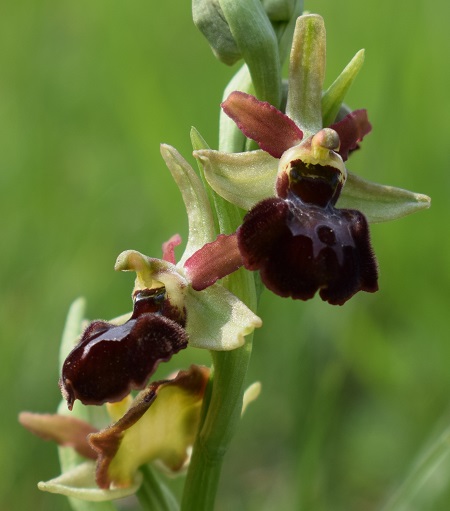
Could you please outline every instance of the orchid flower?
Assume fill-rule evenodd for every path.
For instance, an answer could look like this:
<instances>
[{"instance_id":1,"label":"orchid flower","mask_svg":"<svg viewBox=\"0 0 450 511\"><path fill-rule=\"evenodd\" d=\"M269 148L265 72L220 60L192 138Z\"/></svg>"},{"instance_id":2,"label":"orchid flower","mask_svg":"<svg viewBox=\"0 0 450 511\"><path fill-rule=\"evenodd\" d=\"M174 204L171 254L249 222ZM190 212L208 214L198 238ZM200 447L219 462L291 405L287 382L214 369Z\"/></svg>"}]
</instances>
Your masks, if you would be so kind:
<instances>
[{"instance_id":1,"label":"orchid flower","mask_svg":"<svg viewBox=\"0 0 450 511\"><path fill-rule=\"evenodd\" d=\"M93 321L82 331L83 306L77 303L72 307L61 349L61 370L60 388L72 415L61 406L58 414L34 414L26 412L19 416L22 424L36 434L59 442L63 474L55 479L39 485L40 489L86 500L104 501L122 497L135 492L141 483L139 466L158 459L175 472L188 462L188 452L194 441L199 421L202 401L210 369L194 366L170 379L147 383L161 361L169 360L174 354L188 346L221 351L233 350L243 345L248 334L261 325L261 320L233 294L215 282L222 274L232 271L226 259L205 271L201 258L187 270L185 265L205 243L211 242L215 237L213 216L205 190L195 172L173 147L162 145L161 153L181 191L188 214L189 233L187 245L180 261L176 263L174 249L182 240L177 234L163 245L163 259L151 258L132 250L123 252L116 260L115 270L137 271L133 294L133 312L110 321ZM106 409L112 424L106 428L99 427L90 407L81 406L76 400L85 405L106 405L97 409ZM191 283L193 278L215 283L200 292L193 289ZM133 400L130 394L131 390L142 390Z\"/></svg>"},{"instance_id":2,"label":"orchid flower","mask_svg":"<svg viewBox=\"0 0 450 511\"><path fill-rule=\"evenodd\" d=\"M179 263L175 264L174 247L182 241L177 234L163 245L163 259L150 258L136 251L128 250L119 255L115 266L116 270L135 271L137 275L133 292L133 312L130 318L120 318L111 322L95 321L90 324L63 364L60 388L71 409L76 398L84 404L102 404L123 399L131 390L144 388L160 362L167 360L180 350L190 346L212 350L233 350L243 345L245 336L261 325L261 320L239 299L215 281L221 276L239 268L234 263L230 266L226 255L205 269L204 258L192 258L201 247L215 239L213 217L206 193L200 180L191 167L174 148L163 144L161 152L182 193L188 214L189 234L187 245ZM198 292L190 285L193 279L205 282L204 291ZM187 260L191 261L187 271L184 266Z\"/></svg>"},{"instance_id":3,"label":"orchid flower","mask_svg":"<svg viewBox=\"0 0 450 511\"><path fill-rule=\"evenodd\" d=\"M210 372L208 368L194 365L166 380L152 382L133 399L129 392L144 385L157 364L185 346L188 336L187 323L176 307L171 305L169 295L160 287L145 290L141 286L148 282L149 275L138 268L137 289L132 316L124 323L124 316L109 323L98 321L92 322L80 336L84 323L84 300L77 300L71 307L61 345L62 387L72 413L68 411L63 400L57 414L21 413L19 419L23 426L39 436L59 443L62 474L50 481L38 483L40 489L74 498L86 501L103 502L105 511L110 509L107 501L121 498L136 492L142 483L141 466L153 461L163 465L167 471L177 473L189 463L189 454L197 432L202 402ZM224 322L217 347L223 349L242 344L244 335L253 324L258 325L260 320L223 288L216 284L208 309L213 313L217 297L231 301L225 310L234 315L227 325L225 316L209 317L213 322ZM259 384L253 384L244 395L242 414L247 405L259 395ZM179 238L174 238L164 246L164 257L173 259L173 249ZM145 257L133 252L131 256L145 265L147 261ZM85 407L74 399L87 403L99 405L108 401L103 407ZM158 262L164 270L165 262L172 271L174 264L163 260ZM196 335L195 322L188 334ZM101 425L111 420L112 424L106 427ZM157 342L153 343L152 328ZM201 293L192 291L194 297Z\"/></svg>"},{"instance_id":4,"label":"orchid flower","mask_svg":"<svg viewBox=\"0 0 450 511\"><path fill-rule=\"evenodd\" d=\"M159 461L170 471L177 472L188 462L190 447L193 443L199 421L201 404L210 372L208 368L193 365L186 371L179 372L171 378L152 383L134 398L128 395L121 401L93 408L76 403L71 414L63 401L56 414L21 413L19 419L23 426L44 439L56 441L60 446L60 456L63 474L47 482L41 482L38 486L42 490L90 501L105 501L123 497L136 492L142 480L138 467L151 461ZM81 330L84 322L84 300L77 300L70 309L61 346L61 362ZM108 427L103 427L105 420L113 421Z\"/></svg>"},{"instance_id":5,"label":"orchid flower","mask_svg":"<svg viewBox=\"0 0 450 511\"><path fill-rule=\"evenodd\" d=\"M243 55L256 90L274 105L240 90L229 93L221 108L242 133L261 148L244 153L228 153L210 150L193 139L194 153L212 190L204 185L192 168L172 146L161 145L161 153L182 194L188 217L189 232L185 251L177 263L174 248L182 242L178 233L163 244L161 258L149 257L132 249L119 254L114 269L137 273L132 294L132 312L109 321L97 320L86 325L83 302L78 301L71 307L60 351L62 402L56 414L21 413L20 422L38 436L58 442L62 475L38 485L40 489L101 504L98 511L111 511L111 500L128 496L149 485L157 500L164 492L162 484L148 475L148 464L154 462L175 473L190 464L183 497L182 509L212 509L223 456L245 406L259 394L258 384L243 392L252 343L244 338L263 323L249 307L256 307L256 288L254 276L242 270L227 281L229 288L248 301L248 306L217 281L241 268L258 272L265 286L280 296L306 300L318 293L324 301L341 306L358 291L375 292L378 288L378 269L369 234L369 222L391 220L430 206L428 196L365 181L348 172L345 162L372 129L365 109L349 111L342 100L361 67L365 52L359 51L337 79L323 93L326 41L323 19L316 14L297 18L290 61L286 111L280 111L281 81L279 53L283 53L262 6L276 14L277 32L281 37L280 15L287 28L300 3L255 2L265 29L248 37L247 29L259 27L253 16L241 24L246 6L230 1L219 4L197 1L192 12L221 59L230 63ZM213 351L214 377L208 368L194 365L163 380L149 382L159 365L189 346ZM178 509L164 495L157 509ZM266 88L264 69L274 73L275 83ZM216 23L225 29L225 39L217 40ZM227 201L247 211L242 221L241 212ZM84 510L76 499L74 508ZM215 222L222 233L216 236ZM268 62L261 57L267 49Z\"/></svg>"},{"instance_id":6,"label":"orchid flower","mask_svg":"<svg viewBox=\"0 0 450 511\"><path fill-rule=\"evenodd\" d=\"M206 179L217 193L234 204L249 211L234 237L244 266L248 269L259 271L263 283L276 294L304 300L312 298L318 290L322 300L341 305L359 290L372 292L377 290L377 266L369 238L368 222L394 219L429 206L430 199L426 196L387 186L370 183L348 173L344 163L350 152L358 148L361 139L372 130L365 110L356 110L336 119L342 108L342 99L363 63L363 51L359 52L326 92L322 94L325 65L325 30L323 20L318 14L298 17L290 60L286 114L246 93L235 91L221 104L224 112L234 120L244 135L258 143L261 149L243 153L225 153L208 149L193 152L203 166ZM327 129L322 127L334 121Z\"/></svg>"}]
</instances>

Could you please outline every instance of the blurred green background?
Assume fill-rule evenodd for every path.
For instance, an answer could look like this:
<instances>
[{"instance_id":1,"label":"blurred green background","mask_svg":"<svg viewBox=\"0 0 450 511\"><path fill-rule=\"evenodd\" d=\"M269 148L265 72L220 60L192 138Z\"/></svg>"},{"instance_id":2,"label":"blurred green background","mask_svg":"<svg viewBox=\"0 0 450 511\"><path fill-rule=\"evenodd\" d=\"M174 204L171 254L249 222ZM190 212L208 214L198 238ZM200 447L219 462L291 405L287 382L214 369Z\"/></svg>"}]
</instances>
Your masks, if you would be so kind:
<instances>
[{"instance_id":1,"label":"blurred green background","mask_svg":"<svg viewBox=\"0 0 450 511\"><path fill-rule=\"evenodd\" d=\"M186 237L186 220L181 197L159 155L159 142L171 143L190 159L189 128L194 124L213 147L217 143L218 106L224 86L235 71L217 62L190 19L190 1L50 0L3 0L0 19L0 190L1 226L0 384L2 409L0 431L0 503L2 511L69 509L64 498L39 492L35 484L58 474L56 449L20 428L16 420L19 410L53 412L59 402L57 357L60 336L69 304L78 296L86 296L90 318L110 318L129 310L133 275L113 273L115 257L129 247L159 257L161 243L177 231ZM249 381L261 380L264 392L245 416L226 460L217 511L295 510L299 501L305 511L376 511L400 483L428 442L450 425L450 347L449 340L450 264L448 147L450 108L449 34L450 4L444 0L397 3L323 0L306 2L305 8L324 15L328 36L327 86L360 47L366 48L366 64L346 100L355 108L367 107L374 129L348 167L366 178L428 194L433 198L432 209L391 223L372 225L373 242L380 265L380 291L373 295L361 293L343 307L332 307L317 300L304 303L278 299L265 292L260 310L265 326L256 334ZM450 463L445 459L408 506L408 510L450 510ZM206 354L190 349L170 364L182 367L194 360L209 362Z\"/></svg>"}]
</instances>

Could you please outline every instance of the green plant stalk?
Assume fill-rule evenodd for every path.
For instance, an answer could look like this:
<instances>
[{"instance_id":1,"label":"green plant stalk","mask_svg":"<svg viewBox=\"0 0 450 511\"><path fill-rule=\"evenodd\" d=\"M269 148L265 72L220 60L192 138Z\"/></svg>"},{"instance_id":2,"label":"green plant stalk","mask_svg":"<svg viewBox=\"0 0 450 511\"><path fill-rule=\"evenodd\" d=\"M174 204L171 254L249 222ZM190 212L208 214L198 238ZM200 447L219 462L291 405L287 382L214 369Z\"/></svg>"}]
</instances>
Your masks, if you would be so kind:
<instances>
[{"instance_id":1,"label":"green plant stalk","mask_svg":"<svg viewBox=\"0 0 450 511\"><path fill-rule=\"evenodd\" d=\"M148 511L179 511L179 506L175 499L168 489L156 476L153 470L148 464L140 468L143 475L143 482L137 493L138 498L142 507Z\"/></svg>"},{"instance_id":2,"label":"green plant stalk","mask_svg":"<svg viewBox=\"0 0 450 511\"><path fill-rule=\"evenodd\" d=\"M252 350L252 335L247 337L245 345L238 349L228 352L212 352L213 366L214 370L211 382L211 393L203 402L202 420L196 440L185 484L181 511L209 511L213 510L222 467L223 459L241 417L245 380ZM291 21L275 36L276 42L269 42L270 51L258 45L256 49L244 39L238 42L250 71L245 67L237 73L226 90L235 89L235 82L239 82L239 89L248 92L255 90L258 97L278 106L280 99L281 70L280 57L282 62L291 42L296 19L301 13L303 5L302 0L296 0ZM242 269L224 279L223 284L251 309L256 312L257 304L257 294L254 275ZM220 233L233 233L242 222L242 211L212 192ZM245 138L232 122L221 114L221 124L219 150L230 152L242 152ZM236 5L234 0L222 0L221 7L231 20ZM240 17L233 25L231 29L235 36L247 31L238 29L244 18ZM275 64L271 72L267 71L267 51ZM252 0L247 0L246 6L252 5ZM262 72L257 68L263 64ZM258 10L254 4L253 12Z\"/></svg>"},{"instance_id":3,"label":"green plant stalk","mask_svg":"<svg viewBox=\"0 0 450 511\"><path fill-rule=\"evenodd\" d=\"M213 352L214 374L211 397L205 419L195 442L191 461L185 484L185 488L181 507L182 511L209 511L213 510L222 467L223 459L240 419L245 378L251 353L251 340L247 340L246 344L239 349L227 352Z\"/></svg>"},{"instance_id":4,"label":"green plant stalk","mask_svg":"<svg viewBox=\"0 0 450 511\"><path fill-rule=\"evenodd\" d=\"M183 494L181 511L209 511L213 509L221 472L223 460L229 444L238 426L241 414L246 375L252 349L252 339L253 335L249 335L241 348L235 350L222 352L211 352L214 370L207 399L203 402L202 419L194 446ZM226 287L248 305L252 310L256 310L256 296L255 283L253 275L241 269L226 279ZM224 210L219 212L221 231L232 231L232 223L237 222L234 231L240 222L239 209L223 200L216 203L216 207L231 208L235 209L228 216Z\"/></svg>"},{"instance_id":5,"label":"green plant stalk","mask_svg":"<svg viewBox=\"0 0 450 511\"><path fill-rule=\"evenodd\" d=\"M251 355L253 335L249 335L241 348L226 352L211 351L213 366L212 377L203 404L201 420L185 484L181 507L182 511L209 511L213 509L225 453L238 425L241 415L246 373ZM248 305L252 310L256 310L256 295L254 275L241 269L222 281L226 287ZM238 208L224 200L212 191L213 199L221 234L234 232L241 222L242 216Z\"/></svg>"},{"instance_id":6,"label":"green plant stalk","mask_svg":"<svg viewBox=\"0 0 450 511\"><path fill-rule=\"evenodd\" d=\"M201 421L185 483L181 507L182 511L209 511L213 509L225 453L238 425L241 415L246 373L251 355L253 335L249 335L241 348L227 352L211 352L213 363L213 371L208 394L204 401ZM223 284L255 312L257 304L254 275L241 269L223 280ZM219 227L220 233L233 233L242 222L242 213L237 207L224 200L213 191L211 191ZM231 147L228 142L227 151L239 151L242 147ZM240 143L240 139L236 138L236 146Z\"/></svg>"}]
</instances>

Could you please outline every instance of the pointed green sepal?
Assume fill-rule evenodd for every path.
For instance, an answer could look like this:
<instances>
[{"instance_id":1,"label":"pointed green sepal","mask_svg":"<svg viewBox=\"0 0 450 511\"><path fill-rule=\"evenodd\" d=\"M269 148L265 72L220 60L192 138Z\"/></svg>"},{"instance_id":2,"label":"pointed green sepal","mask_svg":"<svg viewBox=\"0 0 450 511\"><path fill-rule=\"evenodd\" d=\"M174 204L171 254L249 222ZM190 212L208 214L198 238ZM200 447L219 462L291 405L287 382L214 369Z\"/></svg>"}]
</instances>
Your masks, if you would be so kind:
<instances>
[{"instance_id":1,"label":"pointed green sepal","mask_svg":"<svg viewBox=\"0 0 450 511\"><path fill-rule=\"evenodd\" d=\"M325 71L326 57L326 33L323 19L320 15L311 14L300 16L297 20L290 58L288 95L286 113L299 127L307 137L319 131L322 127L322 91Z\"/></svg>"},{"instance_id":2,"label":"pointed green sepal","mask_svg":"<svg viewBox=\"0 0 450 511\"><path fill-rule=\"evenodd\" d=\"M201 162L197 160L199 171L213 206L213 212L217 221L217 233L223 233L230 234L234 232L237 225L241 224L242 216L241 211L239 208L227 201L222 197L208 184L204 173L204 169ZM194 151L210 149L207 143L195 128L192 128L191 133L191 139ZM225 116L234 126L239 134L243 136L242 132L237 127L235 123L226 115ZM221 110L221 115L225 113ZM220 131L222 132L222 127Z\"/></svg>"},{"instance_id":3,"label":"pointed green sepal","mask_svg":"<svg viewBox=\"0 0 450 511\"><path fill-rule=\"evenodd\" d=\"M196 128L192 126L190 132L190 137L192 146L194 151L198 150L209 149L210 147L204 138Z\"/></svg>"},{"instance_id":4,"label":"pointed green sepal","mask_svg":"<svg viewBox=\"0 0 450 511\"><path fill-rule=\"evenodd\" d=\"M323 94L322 101L322 110L323 126L328 126L334 122L339 112L345 96L351 85L358 74L364 62L364 51L363 49L357 52L357 53L336 79Z\"/></svg>"},{"instance_id":5,"label":"pointed green sepal","mask_svg":"<svg viewBox=\"0 0 450 511\"><path fill-rule=\"evenodd\" d=\"M200 292L190 289L186 296L185 306L188 312L186 329L190 336L189 346L218 351L227 351L235 349L243 345L245 341L245 337L262 325L261 319L257 316L238 298L218 283Z\"/></svg>"},{"instance_id":6,"label":"pointed green sepal","mask_svg":"<svg viewBox=\"0 0 450 511\"><path fill-rule=\"evenodd\" d=\"M214 221L208 197L199 177L191 167L175 148L165 144L161 144L161 153L169 169L181 192L188 216L189 234L186 248L179 264L181 264L203 245L212 241L215 237Z\"/></svg>"},{"instance_id":7,"label":"pointed green sepal","mask_svg":"<svg viewBox=\"0 0 450 511\"><path fill-rule=\"evenodd\" d=\"M356 176L352 173L348 173L348 177L339 199L336 205L339 208L352 209L356 209L362 212L371 223L393 220L430 207L431 199L425 195L412 192L396 187L382 185L368 181Z\"/></svg>"},{"instance_id":8,"label":"pointed green sepal","mask_svg":"<svg viewBox=\"0 0 450 511\"><path fill-rule=\"evenodd\" d=\"M228 201L246 210L250 209L257 203L265 198L275 195L275 188L278 165L278 160L272 157L264 151L259 150L243 153L227 153L210 150L194 151L194 156L201 162L207 181L214 190Z\"/></svg>"},{"instance_id":9,"label":"pointed green sepal","mask_svg":"<svg viewBox=\"0 0 450 511\"><path fill-rule=\"evenodd\" d=\"M222 151L231 152L240 152L245 150L246 138L236 125L234 121L226 115L221 108L220 113L219 140L219 147ZM237 90L249 93L254 93L254 89L248 67L245 63L234 76L225 89L222 97L223 101L234 91Z\"/></svg>"},{"instance_id":10,"label":"pointed green sepal","mask_svg":"<svg viewBox=\"0 0 450 511\"><path fill-rule=\"evenodd\" d=\"M137 471L131 485L125 488L105 489L99 489L95 481L96 465L94 461L88 461L79 465L57 477L46 482L37 483L40 490L88 501L100 502L113 500L125 497L136 493L142 482L142 475Z\"/></svg>"},{"instance_id":11,"label":"pointed green sepal","mask_svg":"<svg viewBox=\"0 0 450 511\"><path fill-rule=\"evenodd\" d=\"M85 320L85 316L86 302L84 298L77 298L71 305L68 312L61 340L59 356L60 368L61 368L67 356L77 342L82 333Z\"/></svg>"}]
</instances>

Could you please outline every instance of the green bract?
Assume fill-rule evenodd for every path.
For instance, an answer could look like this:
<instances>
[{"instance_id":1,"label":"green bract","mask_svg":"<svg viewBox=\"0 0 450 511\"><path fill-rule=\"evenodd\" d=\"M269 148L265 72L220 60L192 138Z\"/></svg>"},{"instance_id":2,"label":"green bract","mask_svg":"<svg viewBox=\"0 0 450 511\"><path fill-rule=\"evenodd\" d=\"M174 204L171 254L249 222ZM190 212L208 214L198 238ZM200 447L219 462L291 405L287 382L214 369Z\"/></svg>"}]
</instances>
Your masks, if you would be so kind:
<instances>
[{"instance_id":1,"label":"green bract","mask_svg":"<svg viewBox=\"0 0 450 511\"><path fill-rule=\"evenodd\" d=\"M86 461L63 473L59 476L46 482L41 482L37 485L40 490L63 495L86 501L97 502L104 502L100 511L108 511L116 508L109 505L107 501L123 498L136 493L142 482L142 475L138 472L135 473L133 482L125 488L106 489L102 489L97 486L95 477L96 469L95 463L91 461ZM80 511L84 508L83 504L75 504Z\"/></svg>"}]
</instances>

